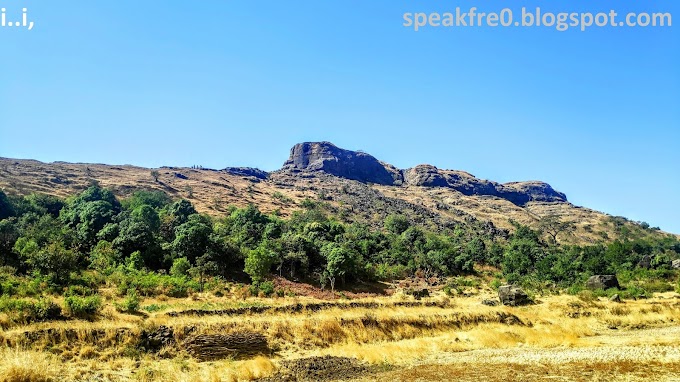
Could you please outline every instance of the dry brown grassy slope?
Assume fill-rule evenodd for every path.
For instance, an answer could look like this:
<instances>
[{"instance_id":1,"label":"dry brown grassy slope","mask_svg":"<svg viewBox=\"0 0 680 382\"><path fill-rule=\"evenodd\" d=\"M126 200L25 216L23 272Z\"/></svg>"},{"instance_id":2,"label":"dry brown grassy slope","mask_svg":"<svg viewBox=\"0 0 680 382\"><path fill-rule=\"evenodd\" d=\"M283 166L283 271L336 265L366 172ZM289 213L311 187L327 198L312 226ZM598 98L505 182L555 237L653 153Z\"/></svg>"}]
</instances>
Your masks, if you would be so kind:
<instances>
[{"instance_id":1,"label":"dry brown grassy slope","mask_svg":"<svg viewBox=\"0 0 680 382\"><path fill-rule=\"evenodd\" d=\"M680 316L679 296L674 293L658 294L649 299L616 303L608 300L561 296L542 296L537 304L523 307L485 306L479 300L494 296L490 288L480 288L474 296L451 299L440 294L417 302L400 292L392 296L352 301L327 301L296 297L270 299L250 298L245 301L230 293L222 297L202 293L187 299L144 300L142 306L163 303L167 308L144 315L128 315L115 312L111 299L101 317L93 322L75 320L32 324L0 331L0 381L54 381L87 380L114 381L247 381L269 376L281 381L282 366L290 361L328 356L349 358L368 366L357 377L363 380L407 381L414 380L500 380L498 373L506 373L504 380L668 380L680 370L680 329L676 324ZM185 341L197 335L221 335L243 331L263 334L273 353L239 360L225 359L203 362L186 353ZM328 303L328 309L294 312L268 310L269 313L171 317L167 312L203 308L206 304L238 306L242 304L274 307ZM162 326L174 329L174 342L156 352L141 351L136 345L143 331L151 331ZM342 375L333 375L338 380L345 380Z\"/></svg>"},{"instance_id":2,"label":"dry brown grassy slope","mask_svg":"<svg viewBox=\"0 0 680 382\"><path fill-rule=\"evenodd\" d=\"M419 224L437 226L447 225L451 222L488 221L501 228L511 228L510 219L535 227L539 218L551 214L557 214L564 220L575 222L577 229L573 235L557 237L563 241L579 243L590 243L604 238L615 239L618 235L611 217L600 212L566 203L531 202L522 207L492 196L467 196L453 189L407 186L386 186L366 184L321 173L302 173L294 174L284 171L274 172L265 180L215 170L166 167L151 169L127 165L88 164L59 162L47 163L31 160L0 158L0 189L11 194L26 194L37 192L67 197L84 189L94 181L113 190L116 195L123 198L138 190L161 190L176 198L185 198L191 201L199 212L222 217L230 205L242 207L252 203L265 212L279 211L285 217L298 208L304 198L324 201L332 213L348 221L361 220L380 225L384 217L392 213L405 213ZM626 222L626 226L637 236L664 234L642 229L636 224ZM156 181L151 174L152 169L160 174Z\"/></svg>"}]
</instances>

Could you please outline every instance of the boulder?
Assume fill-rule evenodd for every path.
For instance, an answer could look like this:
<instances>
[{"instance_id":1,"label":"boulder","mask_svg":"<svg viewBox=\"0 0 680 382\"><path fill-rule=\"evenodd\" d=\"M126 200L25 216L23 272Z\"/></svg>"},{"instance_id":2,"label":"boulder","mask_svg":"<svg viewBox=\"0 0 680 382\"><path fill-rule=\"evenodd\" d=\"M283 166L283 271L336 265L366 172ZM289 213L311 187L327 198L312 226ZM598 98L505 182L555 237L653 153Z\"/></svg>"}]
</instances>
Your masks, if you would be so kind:
<instances>
[{"instance_id":1,"label":"boulder","mask_svg":"<svg viewBox=\"0 0 680 382\"><path fill-rule=\"evenodd\" d=\"M586 287L589 289L600 289L619 288L619 284L617 279L615 275L594 275L589 278L586 283Z\"/></svg>"},{"instance_id":2,"label":"boulder","mask_svg":"<svg viewBox=\"0 0 680 382\"><path fill-rule=\"evenodd\" d=\"M619 303L621 302L621 298L620 298L619 294L615 294L610 297L610 301Z\"/></svg>"},{"instance_id":3,"label":"boulder","mask_svg":"<svg viewBox=\"0 0 680 382\"><path fill-rule=\"evenodd\" d=\"M680 259L676 259L671 262L671 267L674 269L680 269Z\"/></svg>"},{"instance_id":4,"label":"boulder","mask_svg":"<svg viewBox=\"0 0 680 382\"><path fill-rule=\"evenodd\" d=\"M641 268L648 269L652 268L651 267L652 260L651 256L647 255L646 255L638 262L637 266Z\"/></svg>"},{"instance_id":5,"label":"boulder","mask_svg":"<svg viewBox=\"0 0 680 382\"><path fill-rule=\"evenodd\" d=\"M149 352L157 352L165 347L175 343L174 330L170 327L162 325L152 331L143 331L140 336L139 346Z\"/></svg>"},{"instance_id":6,"label":"boulder","mask_svg":"<svg viewBox=\"0 0 680 382\"><path fill-rule=\"evenodd\" d=\"M480 302L484 305L489 306L497 306L499 305L499 301L494 299L485 299Z\"/></svg>"},{"instance_id":7,"label":"boulder","mask_svg":"<svg viewBox=\"0 0 680 382\"><path fill-rule=\"evenodd\" d=\"M517 306L530 304L531 302L527 295L521 288L511 285L507 285L503 286L500 286L498 290L499 299L503 305L512 306Z\"/></svg>"}]
</instances>

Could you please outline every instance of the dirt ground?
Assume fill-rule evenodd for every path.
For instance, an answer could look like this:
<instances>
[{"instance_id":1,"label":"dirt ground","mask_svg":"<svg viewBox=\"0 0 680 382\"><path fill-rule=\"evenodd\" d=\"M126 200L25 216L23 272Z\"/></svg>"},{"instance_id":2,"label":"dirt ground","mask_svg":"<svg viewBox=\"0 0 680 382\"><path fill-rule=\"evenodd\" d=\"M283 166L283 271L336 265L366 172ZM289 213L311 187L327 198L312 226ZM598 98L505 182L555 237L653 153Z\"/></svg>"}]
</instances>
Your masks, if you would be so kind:
<instances>
[{"instance_id":1,"label":"dirt ground","mask_svg":"<svg viewBox=\"0 0 680 382\"><path fill-rule=\"evenodd\" d=\"M444 353L431 356L419 363L411 366L365 376L355 381L383 381L387 382L408 381L605 381L680 381L680 325L642 330L616 331L588 338L589 345L583 347L538 349L534 348L485 349L456 353Z\"/></svg>"}]
</instances>

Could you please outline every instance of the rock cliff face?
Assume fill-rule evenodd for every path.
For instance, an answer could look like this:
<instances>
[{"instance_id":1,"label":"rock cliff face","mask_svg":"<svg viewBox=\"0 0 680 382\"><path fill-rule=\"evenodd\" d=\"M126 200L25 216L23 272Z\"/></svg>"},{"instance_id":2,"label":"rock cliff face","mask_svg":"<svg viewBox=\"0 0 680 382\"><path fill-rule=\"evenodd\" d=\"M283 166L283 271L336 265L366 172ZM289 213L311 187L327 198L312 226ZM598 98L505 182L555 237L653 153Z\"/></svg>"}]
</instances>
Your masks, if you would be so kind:
<instances>
[{"instance_id":1,"label":"rock cliff face","mask_svg":"<svg viewBox=\"0 0 680 382\"><path fill-rule=\"evenodd\" d=\"M290 156L283 166L282 171L301 172L313 172L320 171L336 176L368 183L397 186L401 185L427 187L443 187L455 189L465 195L484 195L493 196L505 199L517 205L523 205L531 201L552 202L567 202L565 194L556 191L547 183L535 181L527 182L515 182L503 184L477 178L467 172L450 170L441 170L431 165L419 165L413 168L402 170L397 169L393 166L380 161L369 154L342 149L329 142L307 142L293 146Z\"/></svg>"},{"instance_id":2,"label":"rock cliff face","mask_svg":"<svg viewBox=\"0 0 680 382\"><path fill-rule=\"evenodd\" d=\"M322 171L332 175L364 182L385 185L393 185L400 181L401 175L399 171L391 166L382 163L369 154L342 149L329 142L307 142L295 145L291 150L290 157L285 163L282 169L292 171Z\"/></svg>"}]
</instances>

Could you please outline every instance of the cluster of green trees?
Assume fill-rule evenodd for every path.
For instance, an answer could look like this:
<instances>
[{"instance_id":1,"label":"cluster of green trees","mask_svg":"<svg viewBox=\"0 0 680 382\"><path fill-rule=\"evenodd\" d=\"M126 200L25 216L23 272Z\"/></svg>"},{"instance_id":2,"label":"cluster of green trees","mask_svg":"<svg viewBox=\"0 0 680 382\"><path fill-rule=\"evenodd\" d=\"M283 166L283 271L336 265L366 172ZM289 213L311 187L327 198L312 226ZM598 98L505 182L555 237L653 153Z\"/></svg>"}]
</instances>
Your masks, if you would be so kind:
<instances>
[{"instance_id":1,"label":"cluster of green trees","mask_svg":"<svg viewBox=\"0 0 680 382\"><path fill-rule=\"evenodd\" d=\"M388 216L383 227L376 228L357 222L345 224L329 216L319 202L306 199L301 209L288 218L265 214L252 205L245 208L232 208L227 216L218 219L199 214L188 200L172 201L165 193L140 191L121 201L109 191L95 185L66 200L47 195L9 196L0 191L0 294L26 294L48 288L58 291L81 284L95 287L98 283L116 281L122 293L152 294L160 285L166 294L181 295L189 289L202 289L206 280L250 278L255 285L263 283L272 272L288 278L312 280L333 289L346 282L397 279L416 274L423 277L448 276L474 273L474 264L489 264L501 269L505 278L512 282L539 282L566 287L581 282L590 275L634 270L643 256L651 256L654 268L669 268L671 260L680 257L680 243L673 236L644 240L626 240L587 246L567 246L558 244L556 238L560 232L568 232L570 228L557 220L543 221L538 231L518 224L510 237L498 237L473 224L435 232L411 224L407 217L399 215Z\"/></svg>"}]
</instances>

